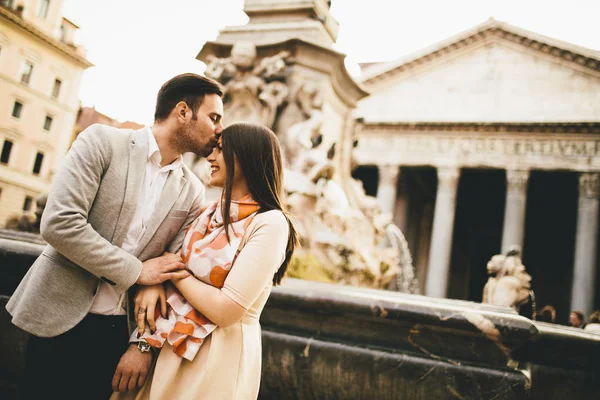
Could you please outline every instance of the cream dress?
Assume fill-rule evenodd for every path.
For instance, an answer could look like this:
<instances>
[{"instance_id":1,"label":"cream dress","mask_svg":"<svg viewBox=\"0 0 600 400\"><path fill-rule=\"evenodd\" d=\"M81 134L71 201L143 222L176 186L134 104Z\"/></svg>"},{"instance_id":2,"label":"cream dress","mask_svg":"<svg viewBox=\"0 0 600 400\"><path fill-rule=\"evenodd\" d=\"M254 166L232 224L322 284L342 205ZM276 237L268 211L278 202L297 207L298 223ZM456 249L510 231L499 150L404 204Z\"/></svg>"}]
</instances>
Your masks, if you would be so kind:
<instances>
[{"instance_id":1,"label":"cream dress","mask_svg":"<svg viewBox=\"0 0 600 400\"><path fill-rule=\"evenodd\" d=\"M193 361L189 361L175 354L167 341L159 354L158 358L143 387L138 390L112 394L111 400L125 399L130 400L181 400L196 399L229 400L256 399L258 395L261 371L261 332L259 317L271 292L273 276L284 260L289 232L287 220L280 211L274 210L257 215L247 229L238 258L227 277L221 291L248 311L240 321L224 328L218 327L204 342Z\"/></svg>"}]
</instances>

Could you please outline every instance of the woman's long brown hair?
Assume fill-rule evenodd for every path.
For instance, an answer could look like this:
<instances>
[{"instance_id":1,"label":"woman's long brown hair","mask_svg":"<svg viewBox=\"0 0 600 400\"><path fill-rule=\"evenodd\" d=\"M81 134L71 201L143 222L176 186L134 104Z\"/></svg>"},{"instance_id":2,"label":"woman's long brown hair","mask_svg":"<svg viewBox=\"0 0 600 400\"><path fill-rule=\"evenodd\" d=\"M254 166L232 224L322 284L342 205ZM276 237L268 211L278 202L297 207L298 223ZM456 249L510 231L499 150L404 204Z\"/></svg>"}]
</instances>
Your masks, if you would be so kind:
<instances>
[{"instance_id":1,"label":"woman's long brown hair","mask_svg":"<svg viewBox=\"0 0 600 400\"><path fill-rule=\"evenodd\" d=\"M247 123L237 123L229 126L222 133L222 148L226 171L226 180L222 200L223 217L225 231L229 242L230 209L235 163L236 158L247 184L252 197L260 206L259 213L274 210L279 210L284 214L289 226L289 234L285 257L284 261L273 277L273 284L278 285L284 276L298 240L296 231L286 211L282 200L283 194L283 164L279 142L275 134L269 129L263 126Z\"/></svg>"}]
</instances>

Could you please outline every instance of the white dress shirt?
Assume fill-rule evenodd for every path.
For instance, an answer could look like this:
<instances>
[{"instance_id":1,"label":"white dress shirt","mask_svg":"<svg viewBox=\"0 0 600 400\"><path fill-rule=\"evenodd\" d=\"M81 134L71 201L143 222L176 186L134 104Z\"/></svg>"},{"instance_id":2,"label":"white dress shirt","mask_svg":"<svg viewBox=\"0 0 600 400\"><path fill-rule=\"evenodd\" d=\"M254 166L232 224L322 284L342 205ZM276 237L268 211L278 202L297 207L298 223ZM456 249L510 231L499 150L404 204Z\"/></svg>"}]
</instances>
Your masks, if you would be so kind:
<instances>
[{"instance_id":1,"label":"white dress shirt","mask_svg":"<svg viewBox=\"0 0 600 400\"><path fill-rule=\"evenodd\" d=\"M158 145L150 127L147 127L149 148L145 172L139 198L137 202L136 209L125 240L121 248L133 255L146 229L147 223L154 211L156 204L160 197L170 171L181 168L183 164L183 160L181 156L169 165L161 167L162 159ZM126 293L120 296L110 284L102 281L99 286L89 313L108 315L126 315L126 306L124 300Z\"/></svg>"}]
</instances>

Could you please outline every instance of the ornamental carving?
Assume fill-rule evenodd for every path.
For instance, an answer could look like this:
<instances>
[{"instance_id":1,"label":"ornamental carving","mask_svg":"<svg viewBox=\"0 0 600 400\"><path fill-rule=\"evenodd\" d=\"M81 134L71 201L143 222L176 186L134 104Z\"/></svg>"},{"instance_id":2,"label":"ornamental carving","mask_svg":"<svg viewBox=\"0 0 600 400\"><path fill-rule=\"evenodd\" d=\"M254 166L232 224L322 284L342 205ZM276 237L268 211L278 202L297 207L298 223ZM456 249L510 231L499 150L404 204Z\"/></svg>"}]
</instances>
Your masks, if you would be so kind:
<instances>
[{"instance_id":1,"label":"ornamental carving","mask_svg":"<svg viewBox=\"0 0 600 400\"><path fill-rule=\"evenodd\" d=\"M582 173L579 177L579 189L580 197L583 197L593 199L597 199L600 194L600 173Z\"/></svg>"},{"instance_id":2,"label":"ornamental carving","mask_svg":"<svg viewBox=\"0 0 600 400\"><path fill-rule=\"evenodd\" d=\"M460 171L458 168L450 167L440 167L437 169L438 185L438 191L443 191L456 192L458 182L460 175Z\"/></svg>"},{"instance_id":3,"label":"ornamental carving","mask_svg":"<svg viewBox=\"0 0 600 400\"><path fill-rule=\"evenodd\" d=\"M517 192L522 193L526 192L528 181L529 175L529 171L521 170L506 170L507 184L507 192Z\"/></svg>"},{"instance_id":4,"label":"ornamental carving","mask_svg":"<svg viewBox=\"0 0 600 400\"><path fill-rule=\"evenodd\" d=\"M283 72L290 61L290 55L288 51L283 51L273 56L257 60L256 47L251 42L238 42L232 48L230 58L219 58L212 55L207 56L207 67L205 75L223 84L225 91L224 111L226 116L226 121L230 123L242 121L257 123L273 128L273 124L278 111L288 97L288 87L285 83Z\"/></svg>"},{"instance_id":5,"label":"ornamental carving","mask_svg":"<svg viewBox=\"0 0 600 400\"><path fill-rule=\"evenodd\" d=\"M396 187L399 174L400 170L398 165L378 165L379 177L379 185L383 185Z\"/></svg>"}]
</instances>

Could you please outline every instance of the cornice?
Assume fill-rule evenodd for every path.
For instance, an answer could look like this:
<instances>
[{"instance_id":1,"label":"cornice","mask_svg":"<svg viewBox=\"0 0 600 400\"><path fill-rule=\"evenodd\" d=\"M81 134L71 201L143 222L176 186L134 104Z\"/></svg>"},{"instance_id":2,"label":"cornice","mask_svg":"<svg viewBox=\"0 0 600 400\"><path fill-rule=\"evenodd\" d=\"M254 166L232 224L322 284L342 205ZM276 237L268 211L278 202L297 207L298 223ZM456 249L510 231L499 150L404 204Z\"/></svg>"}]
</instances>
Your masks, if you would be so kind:
<instances>
[{"instance_id":1,"label":"cornice","mask_svg":"<svg viewBox=\"0 0 600 400\"><path fill-rule=\"evenodd\" d=\"M489 123L471 123L467 122L451 123L443 123L420 122L407 123L379 122L360 122L360 132L367 132L375 130L380 131L385 131L387 130L396 132L407 131L466 132L474 132L483 133L487 132L500 133L545 133L600 134L600 122L563 122L541 123L505 123L501 122Z\"/></svg>"},{"instance_id":2,"label":"cornice","mask_svg":"<svg viewBox=\"0 0 600 400\"><path fill-rule=\"evenodd\" d=\"M85 69L93 66L93 64L80 54L73 48L51 37L23 19L6 7L0 6L0 19L7 22L31 35L37 39L49 45L54 49L81 66Z\"/></svg>"}]
</instances>

